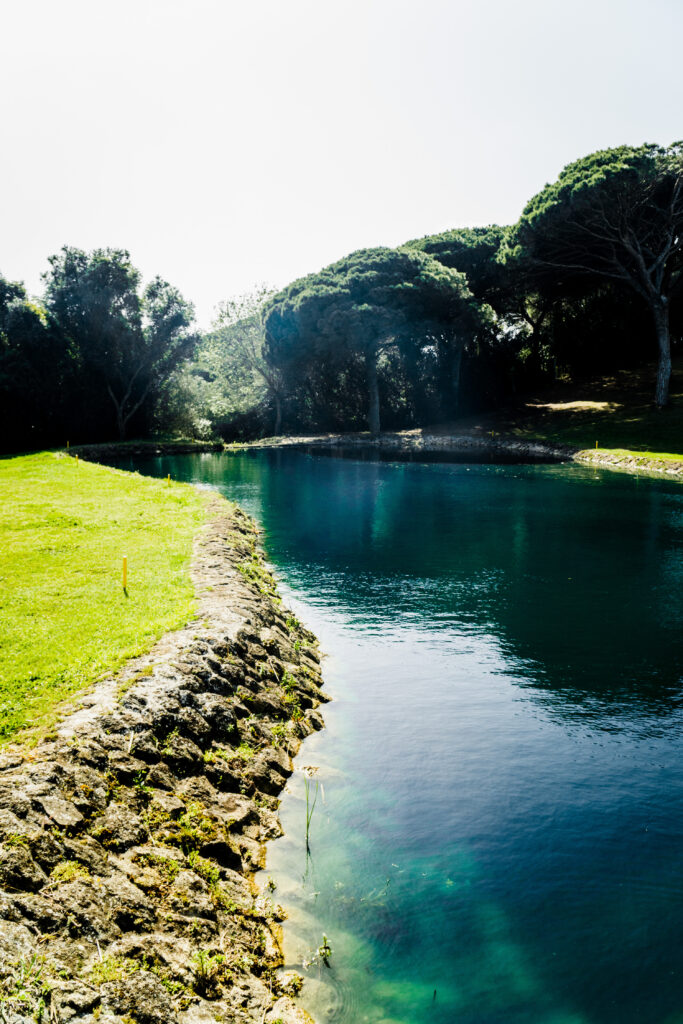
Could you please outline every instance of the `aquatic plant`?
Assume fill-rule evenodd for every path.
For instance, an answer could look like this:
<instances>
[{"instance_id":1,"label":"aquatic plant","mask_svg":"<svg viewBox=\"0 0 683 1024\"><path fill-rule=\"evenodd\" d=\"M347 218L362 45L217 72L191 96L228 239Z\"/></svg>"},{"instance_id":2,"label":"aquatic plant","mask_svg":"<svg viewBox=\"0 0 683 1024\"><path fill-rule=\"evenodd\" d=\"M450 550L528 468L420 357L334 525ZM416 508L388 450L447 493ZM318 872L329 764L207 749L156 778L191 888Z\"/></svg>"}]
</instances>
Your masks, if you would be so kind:
<instances>
[{"instance_id":1,"label":"aquatic plant","mask_svg":"<svg viewBox=\"0 0 683 1024\"><path fill-rule=\"evenodd\" d=\"M302 768L304 775L304 783L306 806L306 851L308 856L310 853L310 845L309 841L310 827L318 796L320 784L317 778L314 778L318 770L316 766L306 766ZM315 784L313 788L313 780Z\"/></svg>"},{"instance_id":2,"label":"aquatic plant","mask_svg":"<svg viewBox=\"0 0 683 1024\"><path fill-rule=\"evenodd\" d=\"M316 950L312 951L308 956L303 959L302 964L305 970L316 964L324 964L329 969L330 965L329 961L332 954L332 950L327 936L323 933L322 941Z\"/></svg>"}]
</instances>

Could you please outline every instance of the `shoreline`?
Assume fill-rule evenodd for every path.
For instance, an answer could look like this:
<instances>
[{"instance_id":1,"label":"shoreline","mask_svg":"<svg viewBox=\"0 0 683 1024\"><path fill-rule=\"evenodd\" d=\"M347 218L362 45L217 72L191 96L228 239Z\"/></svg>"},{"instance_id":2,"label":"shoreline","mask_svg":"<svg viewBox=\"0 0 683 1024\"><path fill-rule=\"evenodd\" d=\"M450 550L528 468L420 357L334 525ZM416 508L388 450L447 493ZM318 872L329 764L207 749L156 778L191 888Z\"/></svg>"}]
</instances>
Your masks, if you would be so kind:
<instances>
[{"instance_id":1,"label":"shoreline","mask_svg":"<svg viewBox=\"0 0 683 1024\"><path fill-rule=\"evenodd\" d=\"M283 449L335 452L344 449L410 456L428 461L429 456L437 456L439 461L464 461L468 455L487 455L486 459L472 460L477 461L495 462L498 455L501 462L540 463L575 463L635 474L645 473L683 480L683 458L663 458L617 449L578 449L534 439L524 439L502 434L491 437L471 434L430 434L419 429L410 431L386 432L373 439L369 434L337 435L317 435L309 437L272 438L243 445L244 449Z\"/></svg>"},{"instance_id":2,"label":"shoreline","mask_svg":"<svg viewBox=\"0 0 683 1024\"><path fill-rule=\"evenodd\" d=\"M462 462L468 461L529 464L574 463L638 475L643 474L683 481L683 458L660 458L655 455L618 449L580 449L552 444L538 439L525 439L503 434L492 437L474 434L432 434L417 429L408 431L384 432L374 439L369 433L304 435L275 437L246 442L155 442L109 443L100 445L76 446L69 451L94 461L103 458L146 455L183 454L207 452L231 453L249 451L290 449L341 456L356 453L376 454L380 459L410 461Z\"/></svg>"},{"instance_id":3,"label":"shoreline","mask_svg":"<svg viewBox=\"0 0 683 1024\"><path fill-rule=\"evenodd\" d=\"M12 1024L31 1019L98 1024L204 1024L221 1018L245 1024L306 1024L311 1018L292 1001L302 982L296 973L278 974L283 962L277 928L285 913L252 880L264 862L265 842L282 834L277 812L279 796L293 770L292 759L306 735L323 727L320 658L315 637L281 606L274 580L265 564L255 524L238 508L216 495L211 500L208 522L196 537L191 572L197 595L197 614L185 627L162 637L150 651L70 702L52 736L31 749L14 743L0 750L0 1007Z\"/></svg>"}]
</instances>

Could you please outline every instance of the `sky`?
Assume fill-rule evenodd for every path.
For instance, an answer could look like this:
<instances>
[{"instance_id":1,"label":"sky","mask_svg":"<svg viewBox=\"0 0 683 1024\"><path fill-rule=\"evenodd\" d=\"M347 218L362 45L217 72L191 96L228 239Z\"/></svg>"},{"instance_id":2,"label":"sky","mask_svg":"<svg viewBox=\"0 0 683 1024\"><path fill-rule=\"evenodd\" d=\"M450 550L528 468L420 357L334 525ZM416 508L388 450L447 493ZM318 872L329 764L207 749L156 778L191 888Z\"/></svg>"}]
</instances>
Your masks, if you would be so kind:
<instances>
[{"instance_id":1,"label":"sky","mask_svg":"<svg viewBox=\"0 0 683 1024\"><path fill-rule=\"evenodd\" d=\"M278 288L361 247L388 245L458 226L515 222L527 200L568 163L599 148L646 142L668 143L683 138L683 76L680 70L683 0L262 0L17 0L3 4L0 38L0 273L39 294L48 256L64 246L126 248L146 281L161 274L195 304L199 326L209 327L217 304L262 282Z\"/></svg>"}]
</instances>

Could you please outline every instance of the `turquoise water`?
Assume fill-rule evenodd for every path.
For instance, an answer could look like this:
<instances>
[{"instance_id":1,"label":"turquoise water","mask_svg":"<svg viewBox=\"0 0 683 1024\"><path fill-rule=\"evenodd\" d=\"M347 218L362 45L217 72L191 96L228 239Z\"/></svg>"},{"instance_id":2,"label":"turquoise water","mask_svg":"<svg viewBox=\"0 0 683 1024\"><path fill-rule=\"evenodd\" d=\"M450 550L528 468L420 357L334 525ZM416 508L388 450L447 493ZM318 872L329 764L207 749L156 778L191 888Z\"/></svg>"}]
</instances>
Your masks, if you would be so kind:
<instances>
[{"instance_id":1,"label":"turquoise water","mask_svg":"<svg viewBox=\"0 0 683 1024\"><path fill-rule=\"evenodd\" d=\"M569 467L381 464L282 452L135 461L141 471L215 485L257 517L288 600L321 639L327 688L335 700L325 708L326 730L306 741L296 765L315 765L321 786L311 825L310 858L305 849L304 775L296 772L282 801L285 837L269 846L267 869L289 914L284 933L287 964L296 968L326 933L333 951L329 966L311 966L302 1001L320 1021L396 1024L609 1024L680 1024L683 1020L683 587L683 488L675 484Z\"/></svg>"}]
</instances>

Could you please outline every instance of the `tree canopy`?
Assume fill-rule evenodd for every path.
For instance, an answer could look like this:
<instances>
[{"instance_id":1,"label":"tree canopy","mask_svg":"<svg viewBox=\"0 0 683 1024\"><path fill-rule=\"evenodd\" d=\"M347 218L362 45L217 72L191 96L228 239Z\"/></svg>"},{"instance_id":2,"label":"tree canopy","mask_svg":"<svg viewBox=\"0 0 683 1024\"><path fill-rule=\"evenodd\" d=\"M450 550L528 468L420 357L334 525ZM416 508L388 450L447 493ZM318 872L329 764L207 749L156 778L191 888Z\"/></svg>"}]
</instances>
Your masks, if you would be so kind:
<instances>
[{"instance_id":1,"label":"tree canopy","mask_svg":"<svg viewBox=\"0 0 683 1024\"><path fill-rule=\"evenodd\" d=\"M670 335L670 299L681 282L683 267L683 143L676 143L666 148L654 145L625 146L599 151L567 166L554 183L548 185L528 202L508 243L511 254L526 256L550 276L563 275L565 282L576 276L597 276L629 286L643 299L653 316L659 352L655 402L661 406L667 403L671 364Z\"/></svg>"},{"instance_id":2,"label":"tree canopy","mask_svg":"<svg viewBox=\"0 0 683 1024\"><path fill-rule=\"evenodd\" d=\"M283 365L290 375L304 362L328 357L339 362L349 357L362 360L367 391L367 419L372 434L380 430L380 403L378 383L378 359L390 347L419 338L448 337L453 348L457 348L480 321L481 311L463 275L441 264L425 253L407 249L376 248L360 250L312 275L297 281L268 301L264 309L268 360L274 365Z\"/></svg>"},{"instance_id":3,"label":"tree canopy","mask_svg":"<svg viewBox=\"0 0 683 1024\"><path fill-rule=\"evenodd\" d=\"M160 387L180 361L190 355L197 337L192 331L193 308L174 287L157 277L140 294L140 276L125 250L102 249L89 253L65 246L59 254L49 257L50 269L45 276L45 300L47 311L71 346L82 370L83 377L101 400L106 396L113 404L119 437L123 438L130 420L154 390Z\"/></svg>"},{"instance_id":4,"label":"tree canopy","mask_svg":"<svg viewBox=\"0 0 683 1024\"><path fill-rule=\"evenodd\" d=\"M515 401L560 377L574 378L628 368L658 355L656 403L667 403L672 351L683 337L683 142L666 147L649 145L602 150L574 162L527 203L517 224L461 227L407 241L403 247L360 249L272 294L265 286L223 302L211 330L200 335L193 329L193 308L174 286L157 277L144 287L126 249L100 249L89 252L67 246L50 258L42 296L30 297L22 284L0 277L0 443L6 451L49 444L157 433L242 439L270 433L415 427Z\"/></svg>"},{"instance_id":5,"label":"tree canopy","mask_svg":"<svg viewBox=\"0 0 683 1024\"><path fill-rule=\"evenodd\" d=\"M489 304L498 310L501 293L504 289L505 272L497 257L510 229L499 225L490 225L483 227L460 228L408 241L403 247L427 253L444 265L465 274L469 288L478 300Z\"/></svg>"}]
</instances>

